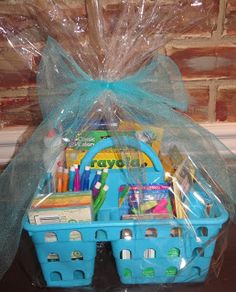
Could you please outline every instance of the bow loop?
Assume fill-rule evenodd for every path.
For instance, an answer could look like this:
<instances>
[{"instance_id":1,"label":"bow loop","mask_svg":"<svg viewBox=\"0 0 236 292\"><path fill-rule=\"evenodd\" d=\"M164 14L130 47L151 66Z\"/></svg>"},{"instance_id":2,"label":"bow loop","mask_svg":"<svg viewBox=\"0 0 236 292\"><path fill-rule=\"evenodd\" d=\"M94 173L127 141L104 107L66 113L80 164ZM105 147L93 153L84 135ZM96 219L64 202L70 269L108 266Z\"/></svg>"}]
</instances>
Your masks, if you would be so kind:
<instances>
[{"instance_id":1,"label":"bow loop","mask_svg":"<svg viewBox=\"0 0 236 292\"><path fill-rule=\"evenodd\" d=\"M130 107L134 108L142 105L142 110L146 110L144 104L148 105L148 111L152 113L160 112L160 107L165 107L186 110L188 103L188 96L185 91L179 70L170 58L163 56L158 56L151 61L137 72L122 79L114 80L94 79L86 73L64 49L54 40L50 37L43 53L40 70L38 76L39 90L39 94L42 111L47 114L56 106L61 105L57 111L59 116L63 113L64 114L75 110L77 102L83 108L87 110L91 109L94 103L102 96L105 91L112 91L117 98L117 102L119 106ZM53 95L52 90L56 98L44 98L44 94L42 94L42 89L48 82L50 78L50 86L48 90L47 97ZM58 70L58 76L48 78L48 72L55 72L55 66Z\"/></svg>"}]
</instances>

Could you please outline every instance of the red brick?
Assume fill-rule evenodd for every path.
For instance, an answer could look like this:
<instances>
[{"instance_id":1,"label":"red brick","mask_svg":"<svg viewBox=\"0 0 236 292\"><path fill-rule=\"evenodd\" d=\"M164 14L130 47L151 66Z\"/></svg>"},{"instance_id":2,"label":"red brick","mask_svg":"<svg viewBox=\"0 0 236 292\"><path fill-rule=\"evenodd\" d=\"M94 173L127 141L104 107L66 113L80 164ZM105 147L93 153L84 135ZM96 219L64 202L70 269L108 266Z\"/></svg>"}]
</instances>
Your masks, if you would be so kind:
<instances>
[{"instance_id":1,"label":"red brick","mask_svg":"<svg viewBox=\"0 0 236 292\"><path fill-rule=\"evenodd\" d=\"M31 52L27 52L27 54L21 55L22 52L7 48L0 48L0 87L16 87L25 85L26 86L35 83L35 73L30 69L35 69L34 58L33 54Z\"/></svg>"},{"instance_id":2,"label":"red brick","mask_svg":"<svg viewBox=\"0 0 236 292\"><path fill-rule=\"evenodd\" d=\"M199 36L204 37L210 37L217 26L216 26L219 9L219 0L208 0L204 1L204 7L190 6L189 4L185 6L180 7L179 3L175 0L171 0L167 1L163 0L159 6L156 6L156 11L158 16L156 20L153 24L157 26L158 24L163 23L162 28L162 33L166 34L170 34L176 37L195 37ZM122 9L122 5L116 4L109 4L109 0L104 7L105 20L106 28L110 26L110 31L112 31L116 23ZM147 10L152 10L155 1L146 1L145 9L145 13L151 13ZM175 11L175 13L170 14L170 11ZM168 21L168 25L164 25L167 23Z\"/></svg>"},{"instance_id":3,"label":"red brick","mask_svg":"<svg viewBox=\"0 0 236 292\"><path fill-rule=\"evenodd\" d=\"M20 97L13 97L15 98L8 97L4 98L0 98L0 115L1 117L0 122L1 124L6 126L19 125L34 125L39 124L42 118L39 106L38 101L35 97L26 96L22 96Z\"/></svg>"},{"instance_id":4,"label":"red brick","mask_svg":"<svg viewBox=\"0 0 236 292\"><path fill-rule=\"evenodd\" d=\"M224 27L224 35L235 36L236 36L236 1L234 0L228 0L227 2L226 11Z\"/></svg>"},{"instance_id":5,"label":"red brick","mask_svg":"<svg viewBox=\"0 0 236 292\"><path fill-rule=\"evenodd\" d=\"M29 70L24 70L26 71L20 71L7 73L3 72L0 71L0 88L3 87L9 87L7 88L13 87L26 86L30 86L34 85L36 81L36 77L34 73L33 72Z\"/></svg>"},{"instance_id":6,"label":"red brick","mask_svg":"<svg viewBox=\"0 0 236 292\"><path fill-rule=\"evenodd\" d=\"M64 37L73 34L73 37L87 30L87 16L85 7L81 1L77 2L69 1L65 4L59 3L58 6L50 6L49 2L45 1L46 2L41 2L41 6L33 6L28 9L26 9L24 5L20 4L16 5L12 5L0 4L0 27L4 28L0 32L0 46L3 41L7 39L14 40L13 44L21 43L20 42L21 37L26 37L31 43L36 44L45 41L46 35L57 36Z\"/></svg>"},{"instance_id":7,"label":"red brick","mask_svg":"<svg viewBox=\"0 0 236 292\"><path fill-rule=\"evenodd\" d=\"M199 87L197 88L187 88L190 98L190 100L188 109L187 114L189 116L194 120L198 122L204 122L208 121L208 114L209 94L209 88L207 87Z\"/></svg>"},{"instance_id":8,"label":"red brick","mask_svg":"<svg viewBox=\"0 0 236 292\"><path fill-rule=\"evenodd\" d=\"M20 4L16 5L12 5L3 3L0 3L0 27L2 28L0 31L0 41L7 38L8 35L16 35L23 31L23 30L30 29L36 25L35 21L34 20L29 14L24 6L25 5Z\"/></svg>"},{"instance_id":9,"label":"red brick","mask_svg":"<svg viewBox=\"0 0 236 292\"><path fill-rule=\"evenodd\" d=\"M23 107L28 106L33 103L35 103L35 100L33 100L28 96L19 97L4 97L0 98L0 107L3 111L6 110L6 111L10 109L10 110L15 108L16 107Z\"/></svg>"},{"instance_id":10,"label":"red brick","mask_svg":"<svg viewBox=\"0 0 236 292\"><path fill-rule=\"evenodd\" d=\"M232 88L220 87L218 91L218 95L216 105L216 119L219 121L236 122L236 87ZM235 83L236 85L236 80Z\"/></svg>"},{"instance_id":11,"label":"red brick","mask_svg":"<svg viewBox=\"0 0 236 292\"><path fill-rule=\"evenodd\" d=\"M180 38L187 37L211 37L213 33L217 28L217 22L219 10L219 0L206 0L203 7L195 6L190 6L186 9L184 11L183 17L179 17L177 24L174 24L176 32ZM172 1L178 5L178 1L174 0ZM168 9L172 9L171 7Z\"/></svg>"},{"instance_id":12,"label":"red brick","mask_svg":"<svg viewBox=\"0 0 236 292\"><path fill-rule=\"evenodd\" d=\"M185 80L189 80L214 79L229 79L236 78L236 46L229 47L223 46L214 47L200 48L196 47L192 48L187 48L167 47L167 52L170 57L176 62Z\"/></svg>"}]
</instances>

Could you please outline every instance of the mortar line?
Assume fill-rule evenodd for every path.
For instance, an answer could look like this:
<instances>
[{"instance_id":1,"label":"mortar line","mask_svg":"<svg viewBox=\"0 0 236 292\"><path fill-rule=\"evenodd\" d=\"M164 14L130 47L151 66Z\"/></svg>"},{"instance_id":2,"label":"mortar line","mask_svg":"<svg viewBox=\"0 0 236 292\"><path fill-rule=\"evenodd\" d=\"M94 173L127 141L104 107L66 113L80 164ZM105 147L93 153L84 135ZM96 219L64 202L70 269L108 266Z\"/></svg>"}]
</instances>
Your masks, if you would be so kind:
<instances>
[{"instance_id":1,"label":"mortar line","mask_svg":"<svg viewBox=\"0 0 236 292\"><path fill-rule=\"evenodd\" d=\"M214 80L210 85L209 88L209 96L208 113L208 118L209 122L216 122L216 106L217 90L218 86Z\"/></svg>"},{"instance_id":2,"label":"mortar line","mask_svg":"<svg viewBox=\"0 0 236 292\"><path fill-rule=\"evenodd\" d=\"M217 22L217 28L214 34L212 35L217 39L221 39L222 35L223 35L224 25L225 18L226 6L226 1L224 0L220 0L219 5L219 10Z\"/></svg>"}]
</instances>

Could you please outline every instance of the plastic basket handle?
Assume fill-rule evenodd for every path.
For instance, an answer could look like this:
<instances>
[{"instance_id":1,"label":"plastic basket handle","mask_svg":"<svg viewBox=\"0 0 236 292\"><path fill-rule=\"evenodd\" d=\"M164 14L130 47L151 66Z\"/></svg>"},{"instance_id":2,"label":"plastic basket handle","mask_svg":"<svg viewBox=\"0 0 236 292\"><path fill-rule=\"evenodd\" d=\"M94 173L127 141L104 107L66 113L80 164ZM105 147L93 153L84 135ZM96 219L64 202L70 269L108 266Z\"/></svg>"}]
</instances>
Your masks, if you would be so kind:
<instances>
[{"instance_id":1,"label":"plastic basket handle","mask_svg":"<svg viewBox=\"0 0 236 292\"><path fill-rule=\"evenodd\" d=\"M159 173L164 174L164 170L162 165L156 153L153 149L152 147L145 143L132 137L124 136L120 137L121 140L123 145L139 150L147 155L152 162L155 170ZM95 155L105 149L110 148L114 146L114 142L112 138L107 138L105 139L100 141L91 148L90 149L81 161L80 170L81 174L84 170L86 166L90 165L91 162Z\"/></svg>"}]
</instances>

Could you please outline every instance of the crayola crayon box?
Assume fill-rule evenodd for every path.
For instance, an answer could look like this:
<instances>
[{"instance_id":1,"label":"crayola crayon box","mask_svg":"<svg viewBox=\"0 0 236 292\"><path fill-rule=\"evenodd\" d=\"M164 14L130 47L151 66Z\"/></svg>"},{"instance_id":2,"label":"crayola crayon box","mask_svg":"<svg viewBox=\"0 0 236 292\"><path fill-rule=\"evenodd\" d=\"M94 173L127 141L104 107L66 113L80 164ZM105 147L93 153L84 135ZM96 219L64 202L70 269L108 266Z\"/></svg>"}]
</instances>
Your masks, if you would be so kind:
<instances>
[{"instance_id":1,"label":"crayola crayon box","mask_svg":"<svg viewBox=\"0 0 236 292\"><path fill-rule=\"evenodd\" d=\"M123 151L118 151L114 148L110 148L103 151L97 154L91 162L91 168L114 168L121 168L140 167L144 166L147 167L151 167L152 163L148 156L134 151L128 150L127 154ZM99 131L87 131L77 135L74 141L71 142L69 146L66 150L66 163L68 168L74 164L80 164L82 159L90 148L103 139L109 138L111 136L111 132L98 130ZM148 130L135 130L137 131L130 130L123 125L121 130L117 131L118 135L129 136L129 135L134 136L141 141L145 142L150 144L158 154L163 133L163 129L152 127L148 127Z\"/></svg>"}]
</instances>

